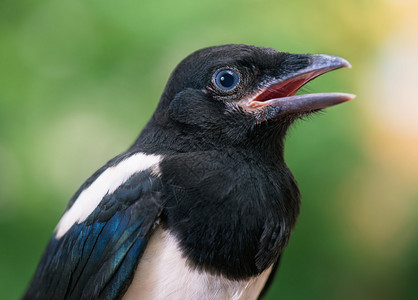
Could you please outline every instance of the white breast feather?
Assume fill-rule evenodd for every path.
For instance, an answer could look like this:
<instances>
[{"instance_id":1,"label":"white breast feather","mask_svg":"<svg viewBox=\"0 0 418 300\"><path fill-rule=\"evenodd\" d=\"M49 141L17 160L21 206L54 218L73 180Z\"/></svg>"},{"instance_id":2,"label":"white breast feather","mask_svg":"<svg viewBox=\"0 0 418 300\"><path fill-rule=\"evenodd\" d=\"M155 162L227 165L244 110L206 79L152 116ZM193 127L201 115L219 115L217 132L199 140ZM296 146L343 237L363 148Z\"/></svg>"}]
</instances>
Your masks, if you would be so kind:
<instances>
[{"instance_id":1,"label":"white breast feather","mask_svg":"<svg viewBox=\"0 0 418 300\"><path fill-rule=\"evenodd\" d=\"M265 283L271 271L271 267L260 275L249 280L238 281L226 279L222 276L212 275L190 269L187 265L186 260L182 255L175 237L162 229L158 228L151 238L141 259L131 285L122 300L136 300L140 299L161 300L171 299L176 300L244 300L258 299L257 298Z\"/></svg>"}]
</instances>

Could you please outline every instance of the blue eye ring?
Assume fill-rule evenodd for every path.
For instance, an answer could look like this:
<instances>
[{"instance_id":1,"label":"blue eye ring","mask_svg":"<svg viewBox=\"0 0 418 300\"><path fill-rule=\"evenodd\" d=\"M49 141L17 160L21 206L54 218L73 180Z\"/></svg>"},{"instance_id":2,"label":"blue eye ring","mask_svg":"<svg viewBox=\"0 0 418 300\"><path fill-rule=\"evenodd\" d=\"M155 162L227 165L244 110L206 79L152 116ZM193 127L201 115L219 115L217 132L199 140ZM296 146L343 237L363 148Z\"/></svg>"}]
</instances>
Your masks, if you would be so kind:
<instances>
[{"instance_id":1,"label":"blue eye ring","mask_svg":"<svg viewBox=\"0 0 418 300\"><path fill-rule=\"evenodd\" d=\"M230 69L225 68L227 69L222 69L217 71L214 76L214 80L213 80L216 87L223 91L230 91L234 89L239 83L240 81L240 77L237 71Z\"/></svg>"}]
</instances>

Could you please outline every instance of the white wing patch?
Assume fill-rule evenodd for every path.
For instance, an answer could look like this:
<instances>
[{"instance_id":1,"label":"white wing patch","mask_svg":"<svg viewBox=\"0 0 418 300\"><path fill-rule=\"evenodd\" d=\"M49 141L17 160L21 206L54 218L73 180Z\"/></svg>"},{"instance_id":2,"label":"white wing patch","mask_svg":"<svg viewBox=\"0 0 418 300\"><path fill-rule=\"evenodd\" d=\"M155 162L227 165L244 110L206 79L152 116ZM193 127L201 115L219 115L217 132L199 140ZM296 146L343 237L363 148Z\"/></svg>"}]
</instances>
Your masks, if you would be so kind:
<instances>
[{"instance_id":1,"label":"white wing patch","mask_svg":"<svg viewBox=\"0 0 418 300\"><path fill-rule=\"evenodd\" d=\"M159 162L161 161L162 157L158 155L149 155L142 153L137 153L127 158L116 165L107 169L88 187L82 191L74 203L68 211L66 211L55 229L57 239L61 238L75 223L79 224L86 220L88 217L100 203L106 194L111 194L120 186L127 181L130 177L136 173L143 171L147 169L151 169L152 174L158 176L159 174Z\"/></svg>"}]
</instances>

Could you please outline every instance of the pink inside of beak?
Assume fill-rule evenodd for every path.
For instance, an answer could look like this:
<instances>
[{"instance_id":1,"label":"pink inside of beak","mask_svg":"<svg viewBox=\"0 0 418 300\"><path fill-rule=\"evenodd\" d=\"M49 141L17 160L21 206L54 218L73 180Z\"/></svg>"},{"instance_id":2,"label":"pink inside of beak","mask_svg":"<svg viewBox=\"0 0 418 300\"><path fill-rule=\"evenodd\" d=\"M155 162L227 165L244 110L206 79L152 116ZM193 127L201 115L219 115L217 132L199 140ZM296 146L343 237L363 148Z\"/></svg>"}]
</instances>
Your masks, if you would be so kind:
<instances>
[{"instance_id":1,"label":"pink inside of beak","mask_svg":"<svg viewBox=\"0 0 418 300\"><path fill-rule=\"evenodd\" d=\"M265 90L250 101L249 104L250 107L256 107L263 106L267 103L263 103L268 100L287 97L296 95L299 89L308 82L321 75L328 71L330 71L326 69L318 70L307 73L291 78L279 82L271 85Z\"/></svg>"}]
</instances>

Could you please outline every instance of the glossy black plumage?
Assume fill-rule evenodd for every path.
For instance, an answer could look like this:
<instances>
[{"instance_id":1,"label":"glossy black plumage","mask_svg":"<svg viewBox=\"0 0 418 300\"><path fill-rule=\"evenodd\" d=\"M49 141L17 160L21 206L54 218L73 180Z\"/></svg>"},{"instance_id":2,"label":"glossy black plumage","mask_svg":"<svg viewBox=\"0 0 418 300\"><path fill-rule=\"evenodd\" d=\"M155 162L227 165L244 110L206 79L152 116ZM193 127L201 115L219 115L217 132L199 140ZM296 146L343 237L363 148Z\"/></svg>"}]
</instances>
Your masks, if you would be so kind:
<instances>
[{"instance_id":1,"label":"glossy black plumage","mask_svg":"<svg viewBox=\"0 0 418 300\"><path fill-rule=\"evenodd\" d=\"M164 194L167 207L164 211L164 220L169 228L176 234L189 258L194 265L216 273L221 273L233 279L242 279L259 274L276 260L281 250L287 243L289 234L298 213L299 193L292 176L285 166L273 161L266 162L259 157L250 155L243 149L229 149L196 152L191 155L187 153L173 156L162 163L162 179L168 189Z\"/></svg>"},{"instance_id":2,"label":"glossy black plumage","mask_svg":"<svg viewBox=\"0 0 418 300\"><path fill-rule=\"evenodd\" d=\"M197 51L181 62L171 76L154 115L133 145L124 153L112 160L89 179L70 201L66 214L74 214L72 226L64 229L60 224L48 246L24 299L120 299L128 288L149 238L156 227L160 226L175 237L190 268L216 275L221 275L230 280L247 280L258 275L276 263L288 241L299 212L300 196L296 182L284 161L283 148L285 134L293 121L301 116L350 99L349 95L339 94L312 96L292 97L299 87L311 79L328 71L350 65L344 59L328 56L294 55L269 49L243 45L225 45ZM98 196L103 188L96 183L109 174L119 181L114 190L104 191L100 202L85 219L77 217L76 213L83 214L72 208L84 192L96 188ZM156 159L154 164L128 172L128 178L120 179L115 170L138 154ZM224 68L240 76L231 89L219 88L220 79L215 76Z\"/></svg>"}]
</instances>

